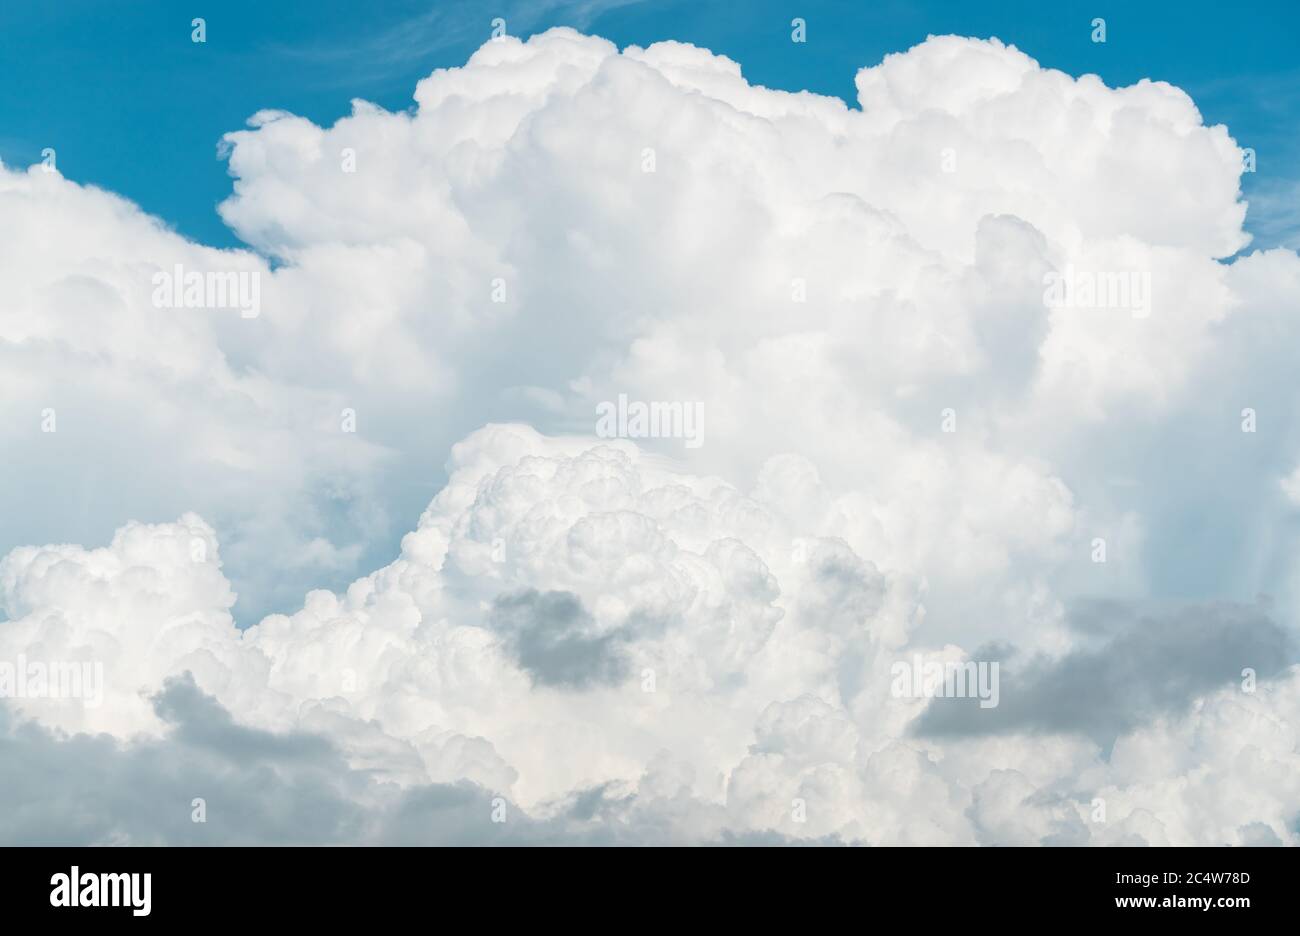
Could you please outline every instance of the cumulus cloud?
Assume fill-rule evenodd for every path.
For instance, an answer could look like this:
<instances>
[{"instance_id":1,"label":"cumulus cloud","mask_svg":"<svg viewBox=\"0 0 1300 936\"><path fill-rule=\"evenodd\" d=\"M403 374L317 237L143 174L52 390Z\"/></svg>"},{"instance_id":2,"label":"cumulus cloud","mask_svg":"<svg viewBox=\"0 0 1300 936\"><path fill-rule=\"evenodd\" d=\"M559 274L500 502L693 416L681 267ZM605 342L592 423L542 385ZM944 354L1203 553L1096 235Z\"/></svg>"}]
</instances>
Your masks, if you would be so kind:
<instances>
[{"instance_id":1,"label":"cumulus cloud","mask_svg":"<svg viewBox=\"0 0 1300 936\"><path fill-rule=\"evenodd\" d=\"M221 253L186 241L120 198L40 171L0 169L0 201L12 224L0 247L10 301L0 311L3 469L0 658L103 661L103 705L37 697L6 700L4 738L43 765L83 756L126 783L142 765L192 757L243 812L214 834L224 841L828 841L886 843L1295 843L1299 676L1289 627L1299 597L1292 525L1300 451L1291 374L1300 261L1285 249L1242 255L1241 153L1225 127L1206 127L1188 95L1159 81L1117 89L1050 70L1000 41L937 37L858 73L858 104L752 86L728 58L674 42L625 49L567 30L486 43L466 64L420 81L412 110L392 114L360 101L333 127L266 110L222 143L235 182L221 216L253 250ZM143 787L181 812L144 816L135 793L52 827L60 840L194 841L185 783ZM985 654L1005 663L998 708L892 695L890 668L901 660L959 661ZM258 274L261 313L155 306L151 278L173 267ZM650 438L596 439L596 407L619 399L703 407L702 446L669 429ZM1140 302L1047 301L1050 276L1150 283ZM28 810L42 801L35 766L5 795ZM271 764L273 788L250 789L257 763ZM297 804L272 824L258 818L271 801ZM42 813L89 795L73 784ZM313 830L297 828L308 804L324 817ZM40 838L36 819L5 838Z\"/></svg>"}]
</instances>

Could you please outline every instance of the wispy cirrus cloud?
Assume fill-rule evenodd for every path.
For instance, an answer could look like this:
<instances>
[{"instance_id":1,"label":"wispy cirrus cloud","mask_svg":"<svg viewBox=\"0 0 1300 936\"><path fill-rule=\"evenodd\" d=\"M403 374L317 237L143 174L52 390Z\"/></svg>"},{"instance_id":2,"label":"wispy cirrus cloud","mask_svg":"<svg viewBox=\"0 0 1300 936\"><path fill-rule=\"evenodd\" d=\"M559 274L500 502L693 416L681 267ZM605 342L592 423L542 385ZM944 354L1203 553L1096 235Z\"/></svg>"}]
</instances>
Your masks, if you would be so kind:
<instances>
[{"instance_id":1,"label":"wispy cirrus cloud","mask_svg":"<svg viewBox=\"0 0 1300 936\"><path fill-rule=\"evenodd\" d=\"M646 2L642 0L507 0L489 9L469 0L452 0L440 3L372 33L355 36L336 42L277 44L266 50L275 55L322 66L322 79L340 85L376 81L411 66L441 60L448 51L473 49L493 33L498 18L504 21L504 29L509 35L523 36L558 24L585 31L606 12Z\"/></svg>"}]
</instances>

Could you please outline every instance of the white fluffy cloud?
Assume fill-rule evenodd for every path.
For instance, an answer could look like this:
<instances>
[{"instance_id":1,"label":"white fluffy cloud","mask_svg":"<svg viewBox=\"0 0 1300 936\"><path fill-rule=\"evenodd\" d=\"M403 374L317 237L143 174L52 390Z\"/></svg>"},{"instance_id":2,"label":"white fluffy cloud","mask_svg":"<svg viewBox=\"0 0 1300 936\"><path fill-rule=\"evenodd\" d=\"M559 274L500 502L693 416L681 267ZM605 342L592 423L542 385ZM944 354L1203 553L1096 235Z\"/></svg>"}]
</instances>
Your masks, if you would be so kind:
<instances>
[{"instance_id":1,"label":"white fluffy cloud","mask_svg":"<svg viewBox=\"0 0 1300 936\"><path fill-rule=\"evenodd\" d=\"M408 803L364 786L353 770L410 792L469 781L532 816L529 834L695 840L768 835L887 842L1295 842L1299 682L1289 634L1243 602L1270 592L1273 618L1292 617L1300 592L1289 524L1300 457L1288 348L1296 346L1300 259L1281 249L1223 261L1245 245L1237 145L1178 89L1149 81L1121 90L1051 71L1000 42L939 37L858 73L859 105L748 85L735 62L677 42L636 49L560 30L484 44L464 68L437 71L418 85L411 112L388 113L362 102L332 128L266 111L224 141L235 186L221 214L256 252L221 253L185 241L119 198L42 172L0 169L0 268L10 289L0 316L0 438L7 454L0 592L0 659L103 660L106 696L99 707L17 698L7 708L56 732L107 732L130 754L190 742L157 693L186 671L208 699L193 718L231 718L261 748L322 738L343 799L384 827ZM913 657L1005 659L1003 700L1045 699L1042 719L968 719L962 731L930 731L926 702L891 697L890 666ZM262 315L153 307L151 276L174 266L259 273ZM595 439L595 407L619 398L703 404L702 441ZM1148 277L1145 309L1047 307L1043 277L1055 271ZM1132 718L1051 718L1134 679ZM1177 659L1184 624L1227 669ZM111 537L107 548L20 544ZM1154 632L1138 598L1168 604ZM1079 612L1088 598L1109 600L1095 621ZM1158 666L1121 667L1132 646ZM1261 674L1256 693L1238 688L1243 668ZM386 838L347 824L335 839ZM355 577L339 592L309 588Z\"/></svg>"}]
</instances>

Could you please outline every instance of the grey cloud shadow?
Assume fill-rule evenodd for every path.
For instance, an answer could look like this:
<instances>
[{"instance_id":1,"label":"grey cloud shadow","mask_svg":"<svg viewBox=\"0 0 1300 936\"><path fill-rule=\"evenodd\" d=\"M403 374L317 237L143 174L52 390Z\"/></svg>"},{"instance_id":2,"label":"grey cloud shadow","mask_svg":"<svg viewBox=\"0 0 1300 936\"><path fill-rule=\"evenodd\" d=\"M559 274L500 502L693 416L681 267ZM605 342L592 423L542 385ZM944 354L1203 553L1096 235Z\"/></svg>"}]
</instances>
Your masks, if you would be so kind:
<instances>
[{"instance_id":1,"label":"grey cloud shadow","mask_svg":"<svg viewBox=\"0 0 1300 936\"><path fill-rule=\"evenodd\" d=\"M537 684L576 689L616 684L627 675L628 662L622 650L627 636L625 629L603 633L597 633L595 622L576 594L565 591L538 592L535 588L497 596L489 615L488 627L503 638L510 653Z\"/></svg>"},{"instance_id":2,"label":"grey cloud shadow","mask_svg":"<svg viewBox=\"0 0 1300 936\"><path fill-rule=\"evenodd\" d=\"M1079 605L1070 619L1074 630L1092 640L1057 660L1039 656L1024 658L1008 646L989 646L976 650L970 659L996 661L1001 664L999 705L981 709L976 699L934 699L910 729L916 736L938 738L1011 734L1070 734L1086 736L1108 751L1117 738L1162 715L1181 715L1199 697L1242 680L1242 669L1253 668L1259 681L1275 675L1295 661L1295 646L1289 635L1260 607L1221 602L1194 605L1170 611L1142 613L1124 603L1102 602Z\"/></svg>"}]
</instances>

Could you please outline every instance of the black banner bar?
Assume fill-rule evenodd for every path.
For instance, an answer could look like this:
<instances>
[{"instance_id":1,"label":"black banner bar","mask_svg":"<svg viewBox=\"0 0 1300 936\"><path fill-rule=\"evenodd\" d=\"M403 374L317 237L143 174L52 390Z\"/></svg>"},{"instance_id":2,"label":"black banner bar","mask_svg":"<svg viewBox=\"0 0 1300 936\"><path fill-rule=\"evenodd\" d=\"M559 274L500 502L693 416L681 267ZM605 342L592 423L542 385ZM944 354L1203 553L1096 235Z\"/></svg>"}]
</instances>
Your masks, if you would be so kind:
<instances>
[{"instance_id":1,"label":"black banner bar","mask_svg":"<svg viewBox=\"0 0 1300 936\"><path fill-rule=\"evenodd\" d=\"M1030 922L1129 919L1136 924L1216 925L1289 919L1296 911L1294 854L1284 849L653 849L595 850L384 848L248 848L150 849L29 848L0 850L4 871L0 894L10 922L126 925L286 923L336 926L438 911L437 925L445 915L489 911L493 924L514 913L536 925L552 912L557 920L580 913L591 920L694 919L696 912L717 920L823 917L837 906L861 918L864 927L903 915L920 927L950 925L957 914L978 911L982 921Z\"/></svg>"}]
</instances>

